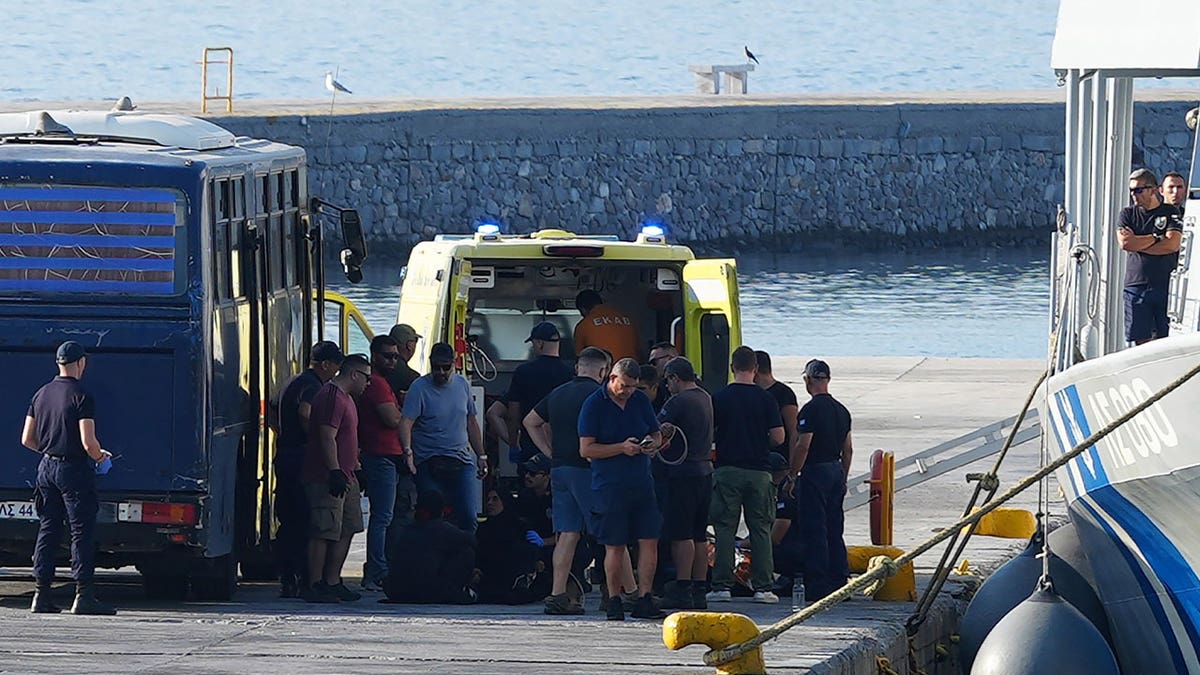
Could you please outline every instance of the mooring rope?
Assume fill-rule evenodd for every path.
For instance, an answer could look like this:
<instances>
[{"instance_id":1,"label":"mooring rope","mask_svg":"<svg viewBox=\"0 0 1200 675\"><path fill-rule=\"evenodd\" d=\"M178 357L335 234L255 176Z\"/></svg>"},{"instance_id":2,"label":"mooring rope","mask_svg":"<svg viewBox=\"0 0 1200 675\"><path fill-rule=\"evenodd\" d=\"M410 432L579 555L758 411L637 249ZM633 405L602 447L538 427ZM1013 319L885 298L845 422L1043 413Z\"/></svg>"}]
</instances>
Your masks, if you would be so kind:
<instances>
[{"instance_id":1,"label":"mooring rope","mask_svg":"<svg viewBox=\"0 0 1200 675\"><path fill-rule=\"evenodd\" d=\"M952 536L963 528L973 524L1068 462L1146 409L1200 373L1200 362L1183 375L1150 396L1144 401L1076 445L1072 449L1038 471L1023 479L996 499L987 503L974 513L963 517L931 538L895 559L884 556L876 556L870 560L867 571L830 595L766 628L758 635L746 641L706 652L703 658L705 665L717 666L728 662L757 648L811 617L836 605L856 592L880 585L886 577L893 575L902 567Z\"/></svg>"}]
</instances>

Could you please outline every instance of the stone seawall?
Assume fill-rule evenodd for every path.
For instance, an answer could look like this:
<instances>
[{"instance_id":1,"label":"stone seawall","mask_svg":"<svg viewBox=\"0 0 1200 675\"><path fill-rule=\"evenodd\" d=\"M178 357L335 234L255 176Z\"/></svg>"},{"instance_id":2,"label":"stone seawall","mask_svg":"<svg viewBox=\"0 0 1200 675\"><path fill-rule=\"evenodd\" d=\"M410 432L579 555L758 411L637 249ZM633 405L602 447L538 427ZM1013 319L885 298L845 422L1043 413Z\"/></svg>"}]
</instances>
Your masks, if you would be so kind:
<instances>
[{"instance_id":1,"label":"stone seawall","mask_svg":"<svg viewBox=\"0 0 1200 675\"><path fill-rule=\"evenodd\" d=\"M675 240L708 248L864 248L1044 244L1063 192L1063 104L1043 94L1040 101L887 100L865 103L758 99L750 103L717 104L690 96L640 107L637 99L556 107L553 99L523 108L502 103L416 108L397 102L394 110L325 114L315 104L307 112L285 107L282 116L260 111L210 118L238 134L266 137L307 147L313 193L360 210L375 252L402 254L415 243L441 232L467 232L479 221L496 220L510 233L557 227L581 233L633 234L644 220L664 223ZM1189 137L1182 122L1187 101L1164 100L1139 103L1135 119L1138 143L1133 156L1155 171L1187 170Z\"/></svg>"}]
</instances>

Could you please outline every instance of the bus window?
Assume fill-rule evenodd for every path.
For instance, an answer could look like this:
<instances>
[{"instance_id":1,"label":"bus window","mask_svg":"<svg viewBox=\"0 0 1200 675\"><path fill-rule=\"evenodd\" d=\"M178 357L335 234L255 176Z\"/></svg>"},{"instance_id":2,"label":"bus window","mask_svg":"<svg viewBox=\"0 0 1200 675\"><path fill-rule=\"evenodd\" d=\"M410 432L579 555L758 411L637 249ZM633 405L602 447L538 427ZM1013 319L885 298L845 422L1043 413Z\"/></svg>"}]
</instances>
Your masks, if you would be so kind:
<instances>
[{"instance_id":1,"label":"bus window","mask_svg":"<svg viewBox=\"0 0 1200 675\"><path fill-rule=\"evenodd\" d=\"M183 226L188 208L184 195L166 188L123 188L52 185L9 185L0 185L0 259L0 295L35 293L57 293L147 295L178 295L187 287L186 266L188 258Z\"/></svg>"},{"instance_id":2,"label":"bus window","mask_svg":"<svg viewBox=\"0 0 1200 675\"><path fill-rule=\"evenodd\" d=\"M286 185L285 199L283 201L283 226L282 269L284 286L290 288L297 284L298 255L295 240L299 226L299 214L298 173L295 169L285 173Z\"/></svg>"}]
</instances>

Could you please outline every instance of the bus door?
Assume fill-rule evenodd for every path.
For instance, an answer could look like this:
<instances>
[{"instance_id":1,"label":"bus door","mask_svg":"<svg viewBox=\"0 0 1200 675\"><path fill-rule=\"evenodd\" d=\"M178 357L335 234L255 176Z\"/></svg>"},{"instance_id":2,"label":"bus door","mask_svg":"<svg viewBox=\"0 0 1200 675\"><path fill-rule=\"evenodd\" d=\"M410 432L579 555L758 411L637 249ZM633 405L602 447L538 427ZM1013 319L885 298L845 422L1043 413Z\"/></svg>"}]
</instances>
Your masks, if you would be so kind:
<instances>
[{"instance_id":1,"label":"bus door","mask_svg":"<svg viewBox=\"0 0 1200 675\"><path fill-rule=\"evenodd\" d=\"M732 351L741 344L740 316L737 281L736 261L732 259L706 259L688 261L683 269L684 291L684 316L685 352L694 362L701 380L709 391L715 391L727 384L730 378L729 361Z\"/></svg>"}]
</instances>

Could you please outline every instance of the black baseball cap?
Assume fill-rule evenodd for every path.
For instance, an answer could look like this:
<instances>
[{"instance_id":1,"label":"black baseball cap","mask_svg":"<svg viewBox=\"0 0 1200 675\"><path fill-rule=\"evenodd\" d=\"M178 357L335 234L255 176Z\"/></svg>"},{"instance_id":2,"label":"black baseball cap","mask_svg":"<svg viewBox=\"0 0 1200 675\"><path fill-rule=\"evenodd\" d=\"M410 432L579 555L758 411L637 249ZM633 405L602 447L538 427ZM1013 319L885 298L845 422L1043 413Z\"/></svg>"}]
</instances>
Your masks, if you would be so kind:
<instances>
[{"instance_id":1,"label":"black baseball cap","mask_svg":"<svg viewBox=\"0 0 1200 675\"><path fill-rule=\"evenodd\" d=\"M546 473L550 472L552 465L551 458L539 451L521 464L521 467L530 473Z\"/></svg>"},{"instance_id":2,"label":"black baseball cap","mask_svg":"<svg viewBox=\"0 0 1200 675\"><path fill-rule=\"evenodd\" d=\"M344 355L341 349L336 343L329 341L321 341L314 344L311 350L310 361L315 362L321 362L330 361L340 365L344 359Z\"/></svg>"},{"instance_id":3,"label":"black baseball cap","mask_svg":"<svg viewBox=\"0 0 1200 675\"><path fill-rule=\"evenodd\" d=\"M828 379L831 377L829 365L824 361L817 359L812 359L806 364L804 374L807 377L814 379Z\"/></svg>"},{"instance_id":4,"label":"black baseball cap","mask_svg":"<svg viewBox=\"0 0 1200 675\"><path fill-rule=\"evenodd\" d=\"M449 344L444 342L438 342L431 346L430 351L430 362L439 364L452 363L455 361L456 357L453 347Z\"/></svg>"},{"instance_id":5,"label":"black baseball cap","mask_svg":"<svg viewBox=\"0 0 1200 675\"><path fill-rule=\"evenodd\" d=\"M537 340L550 341L560 341L560 334L556 326L552 322L544 321L537 324L532 328L529 337L524 341L527 343Z\"/></svg>"},{"instance_id":6,"label":"black baseball cap","mask_svg":"<svg viewBox=\"0 0 1200 675\"><path fill-rule=\"evenodd\" d=\"M87 355L83 346L77 342L73 341L66 341L61 344L58 349L56 355L56 362L61 365L71 364L76 362Z\"/></svg>"}]
</instances>

